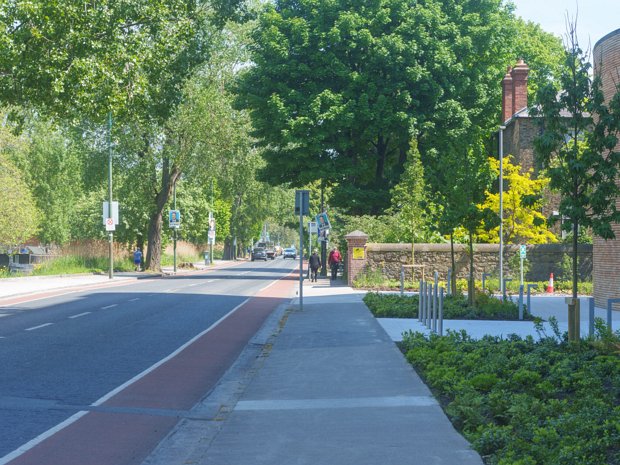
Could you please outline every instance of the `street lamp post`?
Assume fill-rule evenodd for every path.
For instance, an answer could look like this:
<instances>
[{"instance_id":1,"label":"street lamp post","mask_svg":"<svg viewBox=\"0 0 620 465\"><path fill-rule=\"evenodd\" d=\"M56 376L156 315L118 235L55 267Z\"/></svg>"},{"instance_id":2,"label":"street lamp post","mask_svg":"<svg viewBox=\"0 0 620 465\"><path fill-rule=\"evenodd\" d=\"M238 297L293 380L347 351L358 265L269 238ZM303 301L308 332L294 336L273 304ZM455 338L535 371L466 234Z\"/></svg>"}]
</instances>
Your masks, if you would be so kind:
<instances>
[{"instance_id":1,"label":"street lamp post","mask_svg":"<svg viewBox=\"0 0 620 465\"><path fill-rule=\"evenodd\" d=\"M499 129L499 218L500 222L499 227L499 278L500 290L504 290L503 283L504 280L503 275L503 206L503 131L507 128L504 126L500 126Z\"/></svg>"},{"instance_id":2,"label":"street lamp post","mask_svg":"<svg viewBox=\"0 0 620 465\"><path fill-rule=\"evenodd\" d=\"M108 112L108 117L108 198L108 218L113 218L113 200L112 177L112 135L111 137L112 129L112 112ZM113 268L114 264L113 251L113 231L109 231L109 279L113 279L114 273Z\"/></svg>"}]
</instances>

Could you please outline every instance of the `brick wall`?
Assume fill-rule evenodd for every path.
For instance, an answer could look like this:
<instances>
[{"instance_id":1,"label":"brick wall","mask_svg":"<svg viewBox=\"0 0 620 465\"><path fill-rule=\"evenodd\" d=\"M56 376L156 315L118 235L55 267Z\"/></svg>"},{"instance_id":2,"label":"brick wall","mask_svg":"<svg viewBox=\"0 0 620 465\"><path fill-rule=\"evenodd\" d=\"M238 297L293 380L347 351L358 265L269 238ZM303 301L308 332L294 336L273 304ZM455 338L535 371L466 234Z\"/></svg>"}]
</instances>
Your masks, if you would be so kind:
<instances>
[{"instance_id":1,"label":"brick wall","mask_svg":"<svg viewBox=\"0 0 620 465\"><path fill-rule=\"evenodd\" d=\"M369 243L366 247L367 252L366 269L381 270L384 275L393 279L400 279L401 265L411 265L412 248L410 244L385 244ZM550 273L559 274L560 270L560 264L565 254L571 254L571 246L558 244L527 245L527 258L530 264L530 271L524 278L530 281L541 281L548 280ZM424 272L427 279L435 271L439 272L441 279L446 279L448 269L451 265L450 244L416 244L414 248L415 265L424 265ZM489 273L498 274L499 266L499 244L476 244L474 248L474 272L477 279L482 279L482 273ZM580 244L578 254L579 272L581 279L587 279L591 277L592 269L592 245ZM467 278L469 271L468 246L461 244L455 244L456 268L456 275L460 278ZM519 246L507 244L504 248L504 258L505 276L510 276L508 260L518 254ZM416 280L421 279L422 269L417 267L413 269L406 269L406 277L410 280L413 272Z\"/></svg>"},{"instance_id":2,"label":"brick wall","mask_svg":"<svg viewBox=\"0 0 620 465\"><path fill-rule=\"evenodd\" d=\"M594 284L593 292L596 306L606 307L608 298L620 298L620 224L612 226L617 239L606 241L598 237L594 238L593 256L594 260L593 272ZM596 43L593 50L594 70L596 74L601 76L603 84L603 92L607 100L616 92L616 84L619 80L620 72L620 28L604 37ZM616 207L620 209L620 199L616 199ZM620 151L620 143L615 149Z\"/></svg>"}]
</instances>

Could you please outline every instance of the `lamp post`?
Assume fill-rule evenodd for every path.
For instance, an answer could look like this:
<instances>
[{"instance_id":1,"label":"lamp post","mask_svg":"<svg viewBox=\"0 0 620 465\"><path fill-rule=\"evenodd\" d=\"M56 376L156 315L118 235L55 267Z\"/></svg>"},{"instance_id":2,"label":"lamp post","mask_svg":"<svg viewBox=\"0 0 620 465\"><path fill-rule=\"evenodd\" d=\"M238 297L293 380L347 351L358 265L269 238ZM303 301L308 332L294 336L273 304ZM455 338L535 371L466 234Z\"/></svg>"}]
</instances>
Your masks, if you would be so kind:
<instances>
[{"instance_id":1,"label":"lamp post","mask_svg":"<svg viewBox=\"0 0 620 465\"><path fill-rule=\"evenodd\" d=\"M503 131L507 128L504 126L500 126L499 129L499 218L500 222L499 229L499 278L500 290L504 290L503 280L504 282L503 273L503 202Z\"/></svg>"},{"instance_id":2,"label":"lamp post","mask_svg":"<svg viewBox=\"0 0 620 465\"><path fill-rule=\"evenodd\" d=\"M112 177L112 114L111 110L108 114L108 198L108 218L113 218L113 200ZM114 234L111 230L109 233L109 279L113 279L114 273L113 268L114 264L113 249L113 238Z\"/></svg>"}]
</instances>

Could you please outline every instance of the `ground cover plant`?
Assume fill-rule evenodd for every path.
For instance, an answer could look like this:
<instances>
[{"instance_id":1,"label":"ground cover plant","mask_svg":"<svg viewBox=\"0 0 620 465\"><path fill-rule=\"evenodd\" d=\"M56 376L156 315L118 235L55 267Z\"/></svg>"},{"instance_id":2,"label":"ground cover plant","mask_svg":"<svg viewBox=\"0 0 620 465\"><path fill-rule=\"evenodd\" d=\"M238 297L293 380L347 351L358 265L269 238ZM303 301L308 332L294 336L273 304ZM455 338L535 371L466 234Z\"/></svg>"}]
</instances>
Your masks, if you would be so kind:
<instances>
[{"instance_id":1,"label":"ground cover plant","mask_svg":"<svg viewBox=\"0 0 620 465\"><path fill-rule=\"evenodd\" d=\"M620 465L620 332L613 333L599 320L597 324L597 339L568 343L566 334L560 335L554 320L555 336L542 335L539 340L512 336L505 339L490 336L473 341L465 332L451 333L443 337L410 332L404 335L401 347L407 358L433 391L456 428L469 440L488 465Z\"/></svg>"},{"instance_id":2,"label":"ground cover plant","mask_svg":"<svg viewBox=\"0 0 620 465\"><path fill-rule=\"evenodd\" d=\"M518 320L518 304L508 299L503 302L487 293L480 292L476 294L473 306L468 305L467 298L460 294L453 296L444 296L443 315L445 319L475 319L498 320ZM418 318L419 299L417 295L411 296L405 295L368 292L363 300L376 318ZM525 305L524 307L524 319L532 319Z\"/></svg>"}]
</instances>

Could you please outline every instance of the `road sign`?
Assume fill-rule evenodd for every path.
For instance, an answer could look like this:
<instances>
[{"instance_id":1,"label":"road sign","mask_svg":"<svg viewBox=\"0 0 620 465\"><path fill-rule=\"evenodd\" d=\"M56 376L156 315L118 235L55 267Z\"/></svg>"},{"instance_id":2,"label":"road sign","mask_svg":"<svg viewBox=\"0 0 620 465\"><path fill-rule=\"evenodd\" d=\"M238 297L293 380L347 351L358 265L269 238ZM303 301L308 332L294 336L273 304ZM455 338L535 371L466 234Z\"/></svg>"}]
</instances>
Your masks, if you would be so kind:
<instances>
[{"instance_id":1,"label":"road sign","mask_svg":"<svg viewBox=\"0 0 620 465\"><path fill-rule=\"evenodd\" d=\"M112 201L112 210L111 215L108 209L108 202L104 200L102 207L102 216L103 224L105 225L108 218L112 217L115 225L119 224L119 206L118 201Z\"/></svg>"},{"instance_id":2,"label":"road sign","mask_svg":"<svg viewBox=\"0 0 620 465\"><path fill-rule=\"evenodd\" d=\"M105 222L106 230L107 231L115 231L115 226L114 219L112 218L106 218Z\"/></svg>"},{"instance_id":3,"label":"road sign","mask_svg":"<svg viewBox=\"0 0 620 465\"><path fill-rule=\"evenodd\" d=\"M525 259L526 257L526 245L520 245L520 257L521 259Z\"/></svg>"},{"instance_id":4,"label":"road sign","mask_svg":"<svg viewBox=\"0 0 620 465\"><path fill-rule=\"evenodd\" d=\"M312 221L308 223L309 233L312 234L317 234L318 232L317 223Z\"/></svg>"},{"instance_id":5,"label":"road sign","mask_svg":"<svg viewBox=\"0 0 620 465\"><path fill-rule=\"evenodd\" d=\"M295 201L295 209L294 211L295 215L309 215L309 190L296 190ZM301 207L301 213L299 212Z\"/></svg>"}]
</instances>

